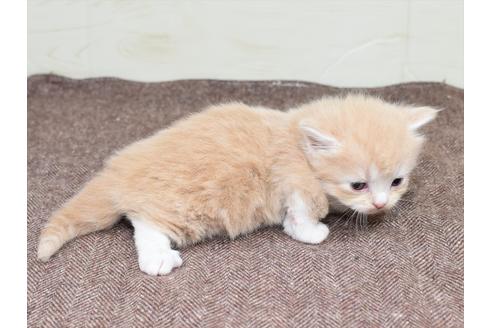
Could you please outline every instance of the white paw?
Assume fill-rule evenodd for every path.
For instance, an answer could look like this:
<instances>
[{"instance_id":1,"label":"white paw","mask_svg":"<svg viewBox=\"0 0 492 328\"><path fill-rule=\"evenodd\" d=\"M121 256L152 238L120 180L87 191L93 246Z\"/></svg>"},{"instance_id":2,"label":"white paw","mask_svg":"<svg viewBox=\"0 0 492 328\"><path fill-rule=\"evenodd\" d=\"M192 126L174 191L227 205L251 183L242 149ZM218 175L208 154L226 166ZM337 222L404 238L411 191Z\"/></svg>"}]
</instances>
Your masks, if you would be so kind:
<instances>
[{"instance_id":1,"label":"white paw","mask_svg":"<svg viewBox=\"0 0 492 328\"><path fill-rule=\"evenodd\" d=\"M159 275L165 275L171 272L173 268L178 267L182 265L182 260L180 256L178 251L170 249L166 250L144 251L139 253L139 266L142 271L150 275L156 276Z\"/></svg>"},{"instance_id":2,"label":"white paw","mask_svg":"<svg viewBox=\"0 0 492 328\"><path fill-rule=\"evenodd\" d=\"M306 222L300 222L302 223L295 224L285 225L285 232L293 238L297 240L305 243L314 244L318 244L325 240L329 234L329 230L328 226L322 223L316 222L318 223Z\"/></svg>"},{"instance_id":3,"label":"white paw","mask_svg":"<svg viewBox=\"0 0 492 328\"><path fill-rule=\"evenodd\" d=\"M41 238L38 248L38 259L42 261L43 262L47 262L50 258L59 248L59 244L60 243L55 240L48 238Z\"/></svg>"}]
</instances>

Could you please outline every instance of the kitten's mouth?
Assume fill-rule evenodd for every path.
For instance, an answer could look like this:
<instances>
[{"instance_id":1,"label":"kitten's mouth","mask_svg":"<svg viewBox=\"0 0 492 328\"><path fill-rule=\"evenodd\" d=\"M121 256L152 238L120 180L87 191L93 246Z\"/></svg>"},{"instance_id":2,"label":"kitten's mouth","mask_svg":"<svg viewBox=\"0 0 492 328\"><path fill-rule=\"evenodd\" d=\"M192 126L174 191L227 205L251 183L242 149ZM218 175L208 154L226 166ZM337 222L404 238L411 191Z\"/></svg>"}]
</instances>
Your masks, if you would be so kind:
<instances>
[{"instance_id":1,"label":"kitten's mouth","mask_svg":"<svg viewBox=\"0 0 492 328\"><path fill-rule=\"evenodd\" d=\"M374 216L381 216L383 215L391 209L385 207L384 208L378 209L375 208L366 210L365 211L361 211L356 209L352 209L354 210L362 213L367 215Z\"/></svg>"}]
</instances>

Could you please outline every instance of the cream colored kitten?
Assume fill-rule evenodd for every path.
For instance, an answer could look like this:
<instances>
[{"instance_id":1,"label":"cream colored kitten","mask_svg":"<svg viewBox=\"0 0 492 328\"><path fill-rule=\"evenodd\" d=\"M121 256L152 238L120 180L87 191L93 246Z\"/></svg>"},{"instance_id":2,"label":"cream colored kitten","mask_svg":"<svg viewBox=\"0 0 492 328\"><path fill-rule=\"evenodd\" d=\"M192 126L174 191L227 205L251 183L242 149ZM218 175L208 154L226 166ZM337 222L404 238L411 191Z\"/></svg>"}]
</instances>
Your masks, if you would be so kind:
<instances>
[{"instance_id":1,"label":"cream colored kitten","mask_svg":"<svg viewBox=\"0 0 492 328\"><path fill-rule=\"evenodd\" d=\"M76 195L52 216L41 234L37 257L45 262L66 242L74 237L110 227L123 215L127 216L135 228L135 241L141 270L152 275L166 274L183 263L179 253L171 248L171 242L180 247L223 233L232 238L266 225L282 224L285 232L294 239L307 243L318 244L327 238L330 229L318 219L325 217L329 210L328 195L345 206L365 214L372 214L392 208L407 189L410 173L414 167L424 139L416 130L436 117L437 110L427 107L411 107L391 104L366 96L354 95L343 98L325 98L286 112L234 103L215 106L178 122L150 137L130 145L110 158L103 169Z\"/></svg>"}]
</instances>

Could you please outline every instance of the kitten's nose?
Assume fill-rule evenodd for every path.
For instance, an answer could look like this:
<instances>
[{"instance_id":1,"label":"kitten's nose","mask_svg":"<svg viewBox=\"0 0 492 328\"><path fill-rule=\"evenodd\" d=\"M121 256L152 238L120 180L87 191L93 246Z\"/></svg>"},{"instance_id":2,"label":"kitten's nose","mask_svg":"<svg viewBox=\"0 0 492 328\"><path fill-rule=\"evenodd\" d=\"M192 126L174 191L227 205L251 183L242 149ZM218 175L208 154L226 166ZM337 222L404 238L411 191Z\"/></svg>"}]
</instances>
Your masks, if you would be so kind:
<instances>
[{"instance_id":1,"label":"kitten's nose","mask_svg":"<svg viewBox=\"0 0 492 328\"><path fill-rule=\"evenodd\" d=\"M374 207L376 207L378 209L382 209L386 204L386 202L373 202Z\"/></svg>"}]
</instances>

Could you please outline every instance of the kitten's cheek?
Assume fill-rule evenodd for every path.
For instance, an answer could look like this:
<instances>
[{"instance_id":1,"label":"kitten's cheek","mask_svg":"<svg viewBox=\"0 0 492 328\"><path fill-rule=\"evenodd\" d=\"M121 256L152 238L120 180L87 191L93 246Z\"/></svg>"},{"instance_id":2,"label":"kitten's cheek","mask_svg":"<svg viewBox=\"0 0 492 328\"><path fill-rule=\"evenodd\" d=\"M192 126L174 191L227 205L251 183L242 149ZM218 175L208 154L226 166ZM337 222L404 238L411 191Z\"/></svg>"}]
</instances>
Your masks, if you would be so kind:
<instances>
[{"instance_id":1,"label":"kitten's cheek","mask_svg":"<svg viewBox=\"0 0 492 328\"><path fill-rule=\"evenodd\" d=\"M397 197L390 198L390 199L387 205L388 207L388 209L390 209L397 205L401 198L402 193L398 195L394 195Z\"/></svg>"},{"instance_id":2,"label":"kitten's cheek","mask_svg":"<svg viewBox=\"0 0 492 328\"><path fill-rule=\"evenodd\" d=\"M374 207L370 206L363 205L359 206L351 206L352 209L358 212L370 215L374 213L375 213L375 211Z\"/></svg>"}]
</instances>

